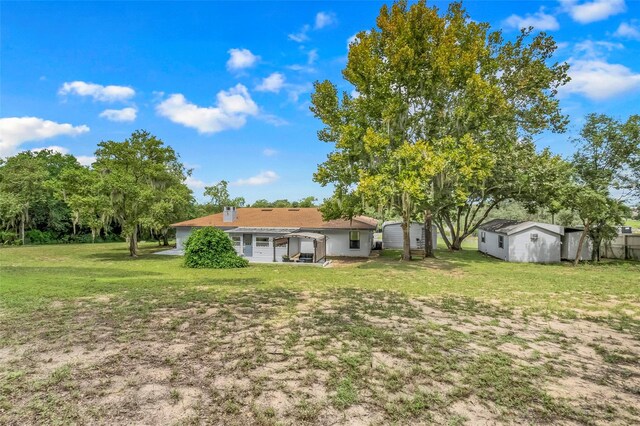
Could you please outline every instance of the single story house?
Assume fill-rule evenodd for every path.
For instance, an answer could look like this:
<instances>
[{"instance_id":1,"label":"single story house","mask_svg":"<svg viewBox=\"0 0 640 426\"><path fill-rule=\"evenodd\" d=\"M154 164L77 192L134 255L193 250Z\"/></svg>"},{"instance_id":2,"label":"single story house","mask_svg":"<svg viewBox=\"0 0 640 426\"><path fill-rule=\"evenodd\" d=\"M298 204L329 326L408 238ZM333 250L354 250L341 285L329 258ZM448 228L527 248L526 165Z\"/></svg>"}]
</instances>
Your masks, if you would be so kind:
<instances>
[{"instance_id":1,"label":"single story house","mask_svg":"<svg viewBox=\"0 0 640 426\"><path fill-rule=\"evenodd\" d=\"M369 217L359 216L349 220L335 220L325 221L317 208L245 208L225 207L223 212L170 225L176 229L176 249L183 249L184 243L194 229L205 227L215 227L225 231L229 235L238 254L253 262L281 262L286 259L314 262L323 262L327 256L344 257L366 257L370 255L373 243L373 234L377 226L377 220Z\"/></svg>"},{"instance_id":2,"label":"single story house","mask_svg":"<svg viewBox=\"0 0 640 426\"><path fill-rule=\"evenodd\" d=\"M562 238L564 234L564 227L557 225L528 221L523 221L499 219L495 219L482 224L478 228L478 251L506 261L516 262L551 263L561 261L561 254Z\"/></svg>"},{"instance_id":3,"label":"single story house","mask_svg":"<svg viewBox=\"0 0 640 426\"><path fill-rule=\"evenodd\" d=\"M579 242L583 231L583 228L571 227L564 227L564 234L562 238L562 245L561 258L564 260L574 260L578 251ZM580 260L590 260L593 246L591 239L587 236L584 241L580 256Z\"/></svg>"},{"instance_id":4,"label":"single story house","mask_svg":"<svg viewBox=\"0 0 640 426\"><path fill-rule=\"evenodd\" d=\"M404 236L403 237L402 222L400 221L388 221L383 223L382 228L382 245L384 249L402 249ZM410 226L410 243L411 249L415 250L424 248L425 244L425 228L424 223L412 222ZM437 245L437 227L433 224L431 234L432 241L434 249Z\"/></svg>"}]
</instances>

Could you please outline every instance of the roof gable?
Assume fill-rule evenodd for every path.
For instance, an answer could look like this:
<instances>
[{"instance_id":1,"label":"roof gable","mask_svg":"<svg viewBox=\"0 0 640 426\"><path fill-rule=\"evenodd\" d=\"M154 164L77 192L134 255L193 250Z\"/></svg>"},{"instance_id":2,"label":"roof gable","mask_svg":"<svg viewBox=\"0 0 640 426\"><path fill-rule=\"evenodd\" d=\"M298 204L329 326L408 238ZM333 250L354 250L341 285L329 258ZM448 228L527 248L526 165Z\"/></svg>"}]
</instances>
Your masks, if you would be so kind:
<instances>
[{"instance_id":1,"label":"roof gable","mask_svg":"<svg viewBox=\"0 0 640 426\"><path fill-rule=\"evenodd\" d=\"M564 227L558 225L529 221L523 221L504 219L494 219L479 226L478 229L486 231L500 233L510 235L527 230L527 229L535 227L560 235L564 235Z\"/></svg>"}]
</instances>

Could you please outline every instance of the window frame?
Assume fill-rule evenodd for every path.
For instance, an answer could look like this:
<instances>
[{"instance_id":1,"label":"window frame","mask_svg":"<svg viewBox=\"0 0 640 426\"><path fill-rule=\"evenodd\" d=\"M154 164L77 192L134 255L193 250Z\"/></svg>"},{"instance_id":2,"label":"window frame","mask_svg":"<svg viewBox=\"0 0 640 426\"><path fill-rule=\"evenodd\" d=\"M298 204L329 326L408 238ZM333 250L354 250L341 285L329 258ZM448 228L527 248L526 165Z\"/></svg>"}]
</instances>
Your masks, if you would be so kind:
<instances>
[{"instance_id":1,"label":"window frame","mask_svg":"<svg viewBox=\"0 0 640 426\"><path fill-rule=\"evenodd\" d=\"M268 237L260 236L256 236L255 239L255 246L258 247L266 248L270 247L271 244L270 243L271 239ZM266 246L265 244L266 242Z\"/></svg>"},{"instance_id":2,"label":"window frame","mask_svg":"<svg viewBox=\"0 0 640 426\"><path fill-rule=\"evenodd\" d=\"M504 249L504 236L500 235L498 235L498 248L503 249Z\"/></svg>"},{"instance_id":3,"label":"window frame","mask_svg":"<svg viewBox=\"0 0 640 426\"><path fill-rule=\"evenodd\" d=\"M348 235L349 239L349 249L352 250L359 250L361 246L360 241L361 236L360 235L360 231L351 230ZM352 239L353 234L357 235L357 239Z\"/></svg>"},{"instance_id":4,"label":"window frame","mask_svg":"<svg viewBox=\"0 0 640 426\"><path fill-rule=\"evenodd\" d=\"M241 236L233 235L235 236L231 236L232 244L235 247L241 247L242 243L242 238Z\"/></svg>"},{"instance_id":5,"label":"window frame","mask_svg":"<svg viewBox=\"0 0 640 426\"><path fill-rule=\"evenodd\" d=\"M486 233L485 231L481 231L481 241L482 243L486 243Z\"/></svg>"}]
</instances>

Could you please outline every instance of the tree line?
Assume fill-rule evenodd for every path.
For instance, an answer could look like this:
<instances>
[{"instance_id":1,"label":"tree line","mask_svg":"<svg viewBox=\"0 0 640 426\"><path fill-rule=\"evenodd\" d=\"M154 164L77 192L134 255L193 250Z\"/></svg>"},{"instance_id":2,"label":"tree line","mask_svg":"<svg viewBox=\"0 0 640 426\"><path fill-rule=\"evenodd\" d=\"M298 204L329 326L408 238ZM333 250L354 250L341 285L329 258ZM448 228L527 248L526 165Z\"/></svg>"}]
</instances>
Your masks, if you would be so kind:
<instances>
[{"instance_id":1,"label":"tree line","mask_svg":"<svg viewBox=\"0 0 640 426\"><path fill-rule=\"evenodd\" d=\"M434 222L450 250L459 250L462 244L493 211L508 202L519 202L532 212L543 207L554 215L564 210L572 211L584 226L583 240L589 235L597 248L602 238L610 238L613 226L621 223L625 200L639 196L639 114L622 121L601 114L589 114L576 142L576 154L568 160L536 146L533 139L542 132L564 133L570 122L562 113L557 96L559 89L569 81L568 64L553 60L556 44L551 36L528 27L508 41L500 31L492 31L489 24L472 20L460 3L451 3L444 13L422 1L409 5L405 0L381 8L375 27L357 34L350 46L343 76L356 90L339 93L337 85L327 80L314 83L311 110L324 125L317 138L336 147L314 175L315 182L336 187L332 198L321 206L326 218L348 218L373 210L381 215L401 217L404 236L403 259L411 259L409 239L410 221L421 220L429 230ZM431 241L427 239L424 256L434 256Z\"/></svg>"},{"instance_id":2,"label":"tree line","mask_svg":"<svg viewBox=\"0 0 640 426\"><path fill-rule=\"evenodd\" d=\"M26 151L0 161L0 239L2 243L30 243L104 241L126 239L129 243L130 256L136 256L139 237L154 239L167 246L172 231L169 225L179 221L222 211L223 206L245 206L244 197L230 198L226 180L206 188L205 195L211 199L204 203L197 203L185 181L191 173L180 161L178 154L161 140L144 130L139 130L123 141L104 141L99 143L92 166L81 166L74 156L47 150L36 152ZM316 201L313 196L299 201L277 200L273 202L258 199L253 207L312 207Z\"/></svg>"}]
</instances>

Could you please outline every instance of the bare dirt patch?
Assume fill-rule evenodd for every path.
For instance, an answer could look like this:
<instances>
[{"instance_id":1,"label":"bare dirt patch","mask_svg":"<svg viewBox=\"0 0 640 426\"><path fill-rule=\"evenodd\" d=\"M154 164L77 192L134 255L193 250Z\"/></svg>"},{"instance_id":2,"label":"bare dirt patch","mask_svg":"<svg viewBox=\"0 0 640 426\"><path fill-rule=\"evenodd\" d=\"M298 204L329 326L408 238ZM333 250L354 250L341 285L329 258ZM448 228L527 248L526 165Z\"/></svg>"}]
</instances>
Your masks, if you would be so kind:
<instances>
[{"instance_id":1,"label":"bare dirt patch","mask_svg":"<svg viewBox=\"0 0 640 426\"><path fill-rule=\"evenodd\" d=\"M394 292L345 290L317 293L276 290L234 293L223 297L199 295L186 303L161 306L154 301L143 307L119 302L115 295L108 301L72 304L72 315L66 310L48 310L46 320L13 318L0 332L0 369L0 424L80 423L119 424L479 424L548 423L640 424L640 342L637 335L614 328L608 322L523 315L497 305L456 298L408 298ZM20 340L5 337L20 335Z\"/></svg>"}]
</instances>

